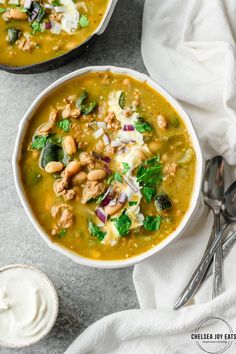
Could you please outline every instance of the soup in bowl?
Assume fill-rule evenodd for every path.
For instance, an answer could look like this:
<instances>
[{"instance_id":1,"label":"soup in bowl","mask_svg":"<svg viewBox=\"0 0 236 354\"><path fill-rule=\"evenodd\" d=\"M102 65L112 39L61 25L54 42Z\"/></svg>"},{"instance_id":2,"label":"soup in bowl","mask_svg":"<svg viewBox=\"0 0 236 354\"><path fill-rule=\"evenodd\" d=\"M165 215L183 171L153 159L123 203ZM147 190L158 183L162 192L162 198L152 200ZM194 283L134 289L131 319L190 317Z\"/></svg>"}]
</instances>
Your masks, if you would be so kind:
<instances>
[{"instance_id":1,"label":"soup in bowl","mask_svg":"<svg viewBox=\"0 0 236 354\"><path fill-rule=\"evenodd\" d=\"M37 65L38 71L41 68L54 68L57 60L61 65L65 60L65 54L72 53L68 55L74 58L78 53L74 50L89 40L92 36L103 32L115 7L117 0L88 0L84 1L62 0L0 0L0 39L1 57L0 62L3 66L16 71L22 70L27 72L27 67L29 67L28 72L35 71L31 66ZM50 63L54 58L53 64L43 65L46 61Z\"/></svg>"},{"instance_id":2,"label":"soup in bowl","mask_svg":"<svg viewBox=\"0 0 236 354\"><path fill-rule=\"evenodd\" d=\"M146 76L131 70L111 67L95 67L79 70L59 80L41 94L26 114L21 124L16 145L13 161L16 184L23 204L35 226L50 245L80 263L93 266L112 267L131 265L155 253L177 237L184 229L196 209L200 191L202 171L202 156L197 138L189 118L177 103L160 87Z\"/></svg>"}]
</instances>

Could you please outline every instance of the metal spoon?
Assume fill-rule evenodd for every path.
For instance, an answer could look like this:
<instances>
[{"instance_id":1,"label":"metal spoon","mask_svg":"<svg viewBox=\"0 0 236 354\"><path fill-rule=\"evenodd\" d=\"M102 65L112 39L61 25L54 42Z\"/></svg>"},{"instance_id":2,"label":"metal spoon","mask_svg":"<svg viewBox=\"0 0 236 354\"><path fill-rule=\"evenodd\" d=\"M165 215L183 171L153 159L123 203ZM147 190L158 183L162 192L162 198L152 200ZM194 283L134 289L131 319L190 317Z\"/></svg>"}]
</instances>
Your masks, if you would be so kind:
<instances>
[{"instance_id":1,"label":"metal spoon","mask_svg":"<svg viewBox=\"0 0 236 354\"><path fill-rule=\"evenodd\" d=\"M225 222L222 227L219 233L218 233L200 262L200 263L195 271L188 284L185 288L174 306L174 309L178 309L185 305L189 300L196 292L201 283L202 280L207 270L215 252L219 244L223 238L223 234L225 230L231 222L236 222L236 181L234 181L225 193L224 199L222 205L222 213L225 219Z\"/></svg>"},{"instance_id":2,"label":"metal spoon","mask_svg":"<svg viewBox=\"0 0 236 354\"><path fill-rule=\"evenodd\" d=\"M205 203L213 210L214 214L214 228L215 238L220 229L220 215L222 203L224 195L225 187L225 159L221 156L217 156L210 160L209 160L206 166L202 189ZM223 276L223 267L222 246L221 241L214 254L213 267L213 287L212 296L213 298L219 295L224 291Z\"/></svg>"}]
</instances>

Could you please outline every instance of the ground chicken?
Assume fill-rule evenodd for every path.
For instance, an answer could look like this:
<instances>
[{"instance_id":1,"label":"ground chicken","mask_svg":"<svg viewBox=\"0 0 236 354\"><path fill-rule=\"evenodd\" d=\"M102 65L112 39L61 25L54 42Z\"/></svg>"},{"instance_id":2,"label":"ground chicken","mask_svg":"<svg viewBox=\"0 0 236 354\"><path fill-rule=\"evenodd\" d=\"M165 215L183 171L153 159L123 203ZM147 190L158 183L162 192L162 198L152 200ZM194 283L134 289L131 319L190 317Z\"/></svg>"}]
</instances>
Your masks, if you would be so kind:
<instances>
[{"instance_id":1,"label":"ground chicken","mask_svg":"<svg viewBox=\"0 0 236 354\"><path fill-rule=\"evenodd\" d=\"M82 165L83 166L87 166L93 169L95 166L95 158L90 154L86 152L82 152L79 157L80 161Z\"/></svg>"},{"instance_id":2,"label":"ground chicken","mask_svg":"<svg viewBox=\"0 0 236 354\"><path fill-rule=\"evenodd\" d=\"M73 225L73 221L74 217L72 211L72 207L64 203L57 206L53 206L51 209L51 214L54 219L56 219L57 225L60 229L61 228L65 229L70 227Z\"/></svg>"},{"instance_id":3,"label":"ground chicken","mask_svg":"<svg viewBox=\"0 0 236 354\"><path fill-rule=\"evenodd\" d=\"M163 171L165 175L166 178L171 177L175 177L177 170L177 165L178 167L177 163L173 162L172 163L168 163L164 166Z\"/></svg>"},{"instance_id":4,"label":"ground chicken","mask_svg":"<svg viewBox=\"0 0 236 354\"><path fill-rule=\"evenodd\" d=\"M157 118L157 122L158 126L161 130L163 130L167 129L168 123L166 119L163 115L159 114Z\"/></svg>"},{"instance_id":5,"label":"ground chicken","mask_svg":"<svg viewBox=\"0 0 236 354\"><path fill-rule=\"evenodd\" d=\"M107 124L107 128L110 129L119 130L121 127L121 125L119 121L117 120L115 115L114 112L109 112L107 116L104 119L104 120Z\"/></svg>"},{"instance_id":6,"label":"ground chicken","mask_svg":"<svg viewBox=\"0 0 236 354\"><path fill-rule=\"evenodd\" d=\"M30 40L32 39L28 38L22 37L20 39L16 41L16 43L19 49L23 51L25 51L32 52L35 48L37 44L34 42Z\"/></svg>"},{"instance_id":7,"label":"ground chicken","mask_svg":"<svg viewBox=\"0 0 236 354\"><path fill-rule=\"evenodd\" d=\"M106 186L104 182L92 181L87 181L84 186L83 189L82 199L81 200L82 204L83 204L87 203L90 199L94 199L101 195L105 190Z\"/></svg>"}]
</instances>

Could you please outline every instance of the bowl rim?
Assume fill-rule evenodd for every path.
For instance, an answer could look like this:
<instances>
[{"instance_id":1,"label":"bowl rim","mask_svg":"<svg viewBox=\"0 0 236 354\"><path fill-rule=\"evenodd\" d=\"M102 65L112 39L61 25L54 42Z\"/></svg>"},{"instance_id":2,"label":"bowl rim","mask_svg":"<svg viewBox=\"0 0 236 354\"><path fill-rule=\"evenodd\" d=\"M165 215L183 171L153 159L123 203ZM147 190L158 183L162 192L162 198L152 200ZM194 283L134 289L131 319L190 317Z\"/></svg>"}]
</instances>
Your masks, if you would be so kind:
<instances>
[{"instance_id":1,"label":"bowl rim","mask_svg":"<svg viewBox=\"0 0 236 354\"><path fill-rule=\"evenodd\" d=\"M191 120L189 116L181 106L166 90L147 75L131 69L122 67L108 66L92 66L79 69L68 74L58 79L41 92L33 102L21 120L19 126L12 159L13 173L16 189L22 204L31 222L40 235L45 240L49 247L68 257L74 261L82 265L98 268L118 268L129 267L142 261L157 253L162 249L178 238L185 230L190 220L196 211L200 200L204 161L199 141ZM115 260L95 260L84 257L52 241L37 220L28 202L22 183L20 175L19 161L21 156L21 148L25 133L30 120L38 108L47 97L51 93L67 82L87 73L96 72L105 72L109 71L114 73L127 75L139 81L147 83L150 86L168 101L180 116L185 124L192 141L193 146L196 154L196 166L194 186L189 207L183 218L177 228L169 236L154 247L136 256L125 259Z\"/></svg>"},{"instance_id":2,"label":"bowl rim","mask_svg":"<svg viewBox=\"0 0 236 354\"><path fill-rule=\"evenodd\" d=\"M26 344L16 344L5 342L1 340L0 341L0 346L7 348L25 348L30 346L38 342L47 336L54 326L56 321L58 317L59 307L59 300L57 292L55 287L50 279L44 272L32 265L28 264L20 264L16 263L18 264L11 264L1 267L0 268L0 273L6 270L14 268L24 268L38 273L49 285L52 291L53 300L55 304L55 311L52 320L51 324L46 332L37 339L30 342Z\"/></svg>"},{"instance_id":3,"label":"bowl rim","mask_svg":"<svg viewBox=\"0 0 236 354\"><path fill-rule=\"evenodd\" d=\"M34 63L34 64L15 66L0 63L0 70L15 73L22 73L29 72L29 74L31 69L32 69L32 73L38 73L34 70L38 69L39 71L41 67L50 66L57 63L59 61L67 58L72 54L77 52L81 47L86 46L90 40L94 37L102 35L106 29L117 4L118 0L109 0L109 2L107 6L106 11L101 22L97 28L81 43L77 46L69 51L59 56L43 61ZM50 68L47 69L50 70Z\"/></svg>"}]
</instances>

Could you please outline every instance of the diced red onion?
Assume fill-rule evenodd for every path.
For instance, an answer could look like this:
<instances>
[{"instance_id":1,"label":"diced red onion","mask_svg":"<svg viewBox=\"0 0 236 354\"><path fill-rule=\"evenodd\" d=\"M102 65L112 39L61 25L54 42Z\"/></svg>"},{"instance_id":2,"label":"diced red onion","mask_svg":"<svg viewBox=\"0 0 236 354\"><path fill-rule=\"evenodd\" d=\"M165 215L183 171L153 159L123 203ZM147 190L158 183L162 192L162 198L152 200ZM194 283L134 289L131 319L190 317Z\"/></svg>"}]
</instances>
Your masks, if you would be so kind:
<instances>
[{"instance_id":1,"label":"diced red onion","mask_svg":"<svg viewBox=\"0 0 236 354\"><path fill-rule=\"evenodd\" d=\"M107 220L108 215L107 215L103 209L99 207L99 209L98 207L95 211L95 213L100 220L105 224Z\"/></svg>"},{"instance_id":2,"label":"diced red onion","mask_svg":"<svg viewBox=\"0 0 236 354\"><path fill-rule=\"evenodd\" d=\"M46 27L44 28L48 30L52 28L52 26L51 22L45 22L44 25Z\"/></svg>"},{"instance_id":3,"label":"diced red onion","mask_svg":"<svg viewBox=\"0 0 236 354\"><path fill-rule=\"evenodd\" d=\"M111 146L114 147L118 147L122 145L122 143L120 141L116 140L115 140L111 142Z\"/></svg>"},{"instance_id":4,"label":"diced red onion","mask_svg":"<svg viewBox=\"0 0 236 354\"><path fill-rule=\"evenodd\" d=\"M103 156L105 157L101 157L101 160L108 164L111 162L111 158L107 156Z\"/></svg>"},{"instance_id":5,"label":"diced red onion","mask_svg":"<svg viewBox=\"0 0 236 354\"><path fill-rule=\"evenodd\" d=\"M126 193L125 192L121 192L118 199L118 203L125 204L127 200L127 198L128 198Z\"/></svg>"},{"instance_id":6,"label":"diced red onion","mask_svg":"<svg viewBox=\"0 0 236 354\"><path fill-rule=\"evenodd\" d=\"M65 8L62 6L55 6L54 9L56 13L61 13L65 12Z\"/></svg>"},{"instance_id":7,"label":"diced red onion","mask_svg":"<svg viewBox=\"0 0 236 354\"><path fill-rule=\"evenodd\" d=\"M111 200L111 198L108 194L102 201L100 205L103 207L107 206L110 202Z\"/></svg>"},{"instance_id":8,"label":"diced red onion","mask_svg":"<svg viewBox=\"0 0 236 354\"><path fill-rule=\"evenodd\" d=\"M25 0L24 3L24 8L29 9L31 8L32 0Z\"/></svg>"},{"instance_id":9,"label":"diced red onion","mask_svg":"<svg viewBox=\"0 0 236 354\"><path fill-rule=\"evenodd\" d=\"M30 16L29 18L28 16L28 21L31 22L33 22L38 15L39 11L39 8L35 8L32 12Z\"/></svg>"},{"instance_id":10,"label":"diced red onion","mask_svg":"<svg viewBox=\"0 0 236 354\"><path fill-rule=\"evenodd\" d=\"M109 145L110 141L109 136L106 134L103 135L103 140L105 145Z\"/></svg>"},{"instance_id":11,"label":"diced red onion","mask_svg":"<svg viewBox=\"0 0 236 354\"><path fill-rule=\"evenodd\" d=\"M103 128L102 128L98 129L98 130L93 133L95 134L93 134L95 139L97 139L101 137L104 133L104 132Z\"/></svg>"},{"instance_id":12,"label":"diced red onion","mask_svg":"<svg viewBox=\"0 0 236 354\"><path fill-rule=\"evenodd\" d=\"M54 9L54 6L49 4L45 4L44 7L44 8L48 9L52 9L50 10Z\"/></svg>"},{"instance_id":13,"label":"diced red onion","mask_svg":"<svg viewBox=\"0 0 236 354\"><path fill-rule=\"evenodd\" d=\"M127 124L125 124L123 128L123 131L134 131L135 130L133 125Z\"/></svg>"},{"instance_id":14,"label":"diced red onion","mask_svg":"<svg viewBox=\"0 0 236 354\"><path fill-rule=\"evenodd\" d=\"M132 178L126 177L128 176L124 176L125 181L126 181L129 186L135 193L139 192L139 188L135 185L131 179Z\"/></svg>"},{"instance_id":15,"label":"diced red onion","mask_svg":"<svg viewBox=\"0 0 236 354\"><path fill-rule=\"evenodd\" d=\"M100 128L102 128L106 129L106 125L107 126L105 122L97 122L97 126Z\"/></svg>"},{"instance_id":16,"label":"diced red onion","mask_svg":"<svg viewBox=\"0 0 236 354\"><path fill-rule=\"evenodd\" d=\"M125 144L129 144L131 140L129 140L121 138L120 141L121 143Z\"/></svg>"},{"instance_id":17,"label":"diced red onion","mask_svg":"<svg viewBox=\"0 0 236 354\"><path fill-rule=\"evenodd\" d=\"M100 206L104 207L105 206L109 204L112 198L114 192L114 188L113 187L109 187L104 196L102 201L101 202Z\"/></svg>"},{"instance_id":18,"label":"diced red onion","mask_svg":"<svg viewBox=\"0 0 236 354\"><path fill-rule=\"evenodd\" d=\"M115 206L117 203L117 199L116 198L112 199L109 203L109 206Z\"/></svg>"},{"instance_id":19,"label":"diced red onion","mask_svg":"<svg viewBox=\"0 0 236 354\"><path fill-rule=\"evenodd\" d=\"M55 34L60 34L62 27L61 29L61 24L57 23L54 23L53 28L52 26L51 32Z\"/></svg>"},{"instance_id":20,"label":"diced red onion","mask_svg":"<svg viewBox=\"0 0 236 354\"><path fill-rule=\"evenodd\" d=\"M128 148L127 150L127 147L121 147L117 152L118 155L121 155L127 152Z\"/></svg>"}]
</instances>

